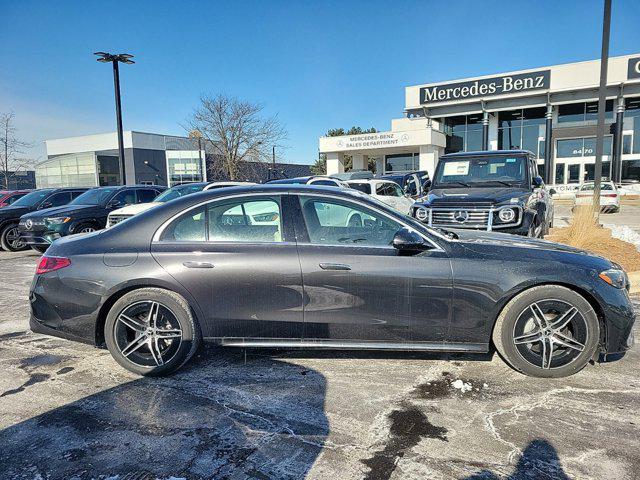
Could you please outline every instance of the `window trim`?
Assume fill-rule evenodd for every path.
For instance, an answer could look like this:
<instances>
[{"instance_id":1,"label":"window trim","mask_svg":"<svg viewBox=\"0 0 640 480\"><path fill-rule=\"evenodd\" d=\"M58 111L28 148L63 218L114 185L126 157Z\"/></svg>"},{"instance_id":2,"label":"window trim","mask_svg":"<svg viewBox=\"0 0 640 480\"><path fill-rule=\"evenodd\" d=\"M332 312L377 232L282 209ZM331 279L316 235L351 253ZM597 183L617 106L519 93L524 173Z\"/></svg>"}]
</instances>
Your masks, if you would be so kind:
<instances>
[{"instance_id":1,"label":"window trim","mask_svg":"<svg viewBox=\"0 0 640 480\"><path fill-rule=\"evenodd\" d=\"M161 224L152 237L151 243L172 244L176 245L194 244L207 245L212 244L217 245L230 244L253 245L294 245L297 243L286 240L278 242L262 242L258 241L246 242L239 242L236 240L227 240L221 241L208 239L208 220L209 215L207 205L211 203L222 201L235 198L252 196L265 197L279 197L280 214L282 218L281 222L283 239L287 237L285 197L289 194L287 192L271 194L263 192L246 194L238 194L221 197L218 197L201 202L177 213ZM166 240L161 240L161 236L169 225L177 218L189 212L205 205L206 236L206 240L190 240L186 241Z\"/></svg>"}]
</instances>

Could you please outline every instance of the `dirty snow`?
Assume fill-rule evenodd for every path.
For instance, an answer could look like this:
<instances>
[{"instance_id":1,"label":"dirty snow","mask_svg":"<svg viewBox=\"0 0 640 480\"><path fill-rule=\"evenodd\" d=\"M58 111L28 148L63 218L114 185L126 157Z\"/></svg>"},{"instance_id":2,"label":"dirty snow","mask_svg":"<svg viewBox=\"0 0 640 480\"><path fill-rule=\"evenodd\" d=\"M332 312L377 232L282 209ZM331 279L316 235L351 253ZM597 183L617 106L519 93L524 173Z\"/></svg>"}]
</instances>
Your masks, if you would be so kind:
<instances>
[{"instance_id":1,"label":"dirty snow","mask_svg":"<svg viewBox=\"0 0 640 480\"><path fill-rule=\"evenodd\" d=\"M451 385L455 388L460 390L462 394L472 390L472 385L459 379L454 381Z\"/></svg>"},{"instance_id":2,"label":"dirty snow","mask_svg":"<svg viewBox=\"0 0 640 480\"><path fill-rule=\"evenodd\" d=\"M617 238L623 241L633 244L640 252L640 234L628 226L627 225L623 225L603 224L604 227L611 230L612 237Z\"/></svg>"}]
</instances>

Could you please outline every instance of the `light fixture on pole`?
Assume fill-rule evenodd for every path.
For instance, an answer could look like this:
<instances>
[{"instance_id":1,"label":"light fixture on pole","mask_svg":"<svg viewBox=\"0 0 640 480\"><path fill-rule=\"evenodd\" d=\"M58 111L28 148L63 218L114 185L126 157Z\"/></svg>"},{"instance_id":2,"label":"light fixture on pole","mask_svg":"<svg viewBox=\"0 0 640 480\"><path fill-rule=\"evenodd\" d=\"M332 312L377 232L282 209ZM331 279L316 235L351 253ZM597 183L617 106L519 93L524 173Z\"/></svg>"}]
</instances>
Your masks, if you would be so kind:
<instances>
[{"instance_id":1,"label":"light fixture on pole","mask_svg":"<svg viewBox=\"0 0 640 480\"><path fill-rule=\"evenodd\" d=\"M119 70L118 63L132 64L136 63L130 59L134 56L130 54L112 54L104 52L95 52L94 54L98 56L97 61L103 63L112 63L113 67L114 85L116 108L117 129L118 139L119 163L121 184L126 185L124 148L123 141L122 115L121 106L120 88L119 75Z\"/></svg>"}]
</instances>

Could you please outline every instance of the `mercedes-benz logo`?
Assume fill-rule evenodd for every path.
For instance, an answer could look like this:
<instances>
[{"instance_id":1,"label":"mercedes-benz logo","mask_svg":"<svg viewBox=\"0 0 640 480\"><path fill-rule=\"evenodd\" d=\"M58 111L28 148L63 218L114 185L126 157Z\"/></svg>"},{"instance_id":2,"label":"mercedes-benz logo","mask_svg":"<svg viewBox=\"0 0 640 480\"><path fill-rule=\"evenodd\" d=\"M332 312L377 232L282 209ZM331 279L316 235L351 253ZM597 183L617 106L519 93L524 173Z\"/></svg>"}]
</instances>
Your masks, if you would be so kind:
<instances>
[{"instance_id":1,"label":"mercedes-benz logo","mask_svg":"<svg viewBox=\"0 0 640 480\"><path fill-rule=\"evenodd\" d=\"M463 210L458 210L453 213L453 216L454 220L460 223L463 223L468 219L469 215L467 211Z\"/></svg>"},{"instance_id":2,"label":"mercedes-benz logo","mask_svg":"<svg viewBox=\"0 0 640 480\"><path fill-rule=\"evenodd\" d=\"M33 226L33 221L30 219L26 221L25 224L26 229L30 230Z\"/></svg>"}]
</instances>

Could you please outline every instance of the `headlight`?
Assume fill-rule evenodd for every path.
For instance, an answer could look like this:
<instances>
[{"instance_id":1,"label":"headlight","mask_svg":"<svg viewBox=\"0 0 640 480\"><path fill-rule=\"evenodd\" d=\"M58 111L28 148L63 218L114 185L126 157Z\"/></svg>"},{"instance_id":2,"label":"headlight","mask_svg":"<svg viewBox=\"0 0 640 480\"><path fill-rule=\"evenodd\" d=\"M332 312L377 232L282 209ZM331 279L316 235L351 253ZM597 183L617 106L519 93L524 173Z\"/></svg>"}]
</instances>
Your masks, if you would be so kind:
<instances>
[{"instance_id":1,"label":"headlight","mask_svg":"<svg viewBox=\"0 0 640 480\"><path fill-rule=\"evenodd\" d=\"M71 221L71 217L53 217L49 218L45 218L45 222L51 224L63 224L68 222Z\"/></svg>"},{"instance_id":2,"label":"headlight","mask_svg":"<svg viewBox=\"0 0 640 480\"><path fill-rule=\"evenodd\" d=\"M499 211L498 216L501 221L505 223L508 223L514 221L516 217L516 211L512 208L504 208L500 210Z\"/></svg>"},{"instance_id":3,"label":"headlight","mask_svg":"<svg viewBox=\"0 0 640 480\"><path fill-rule=\"evenodd\" d=\"M416 209L415 213L415 217L422 222L427 221L429 215L428 210L422 207L420 207Z\"/></svg>"},{"instance_id":4,"label":"headlight","mask_svg":"<svg viewBox=\"0 0 640 480\"><path fill-rule=\"evenodd\" d=\"M627 283L627 276L625 272L621 270L614 269L610 269L602 272L598 275L601 279L610 285L620 289L625 288Z\"/></svg>"}]
</instances>

